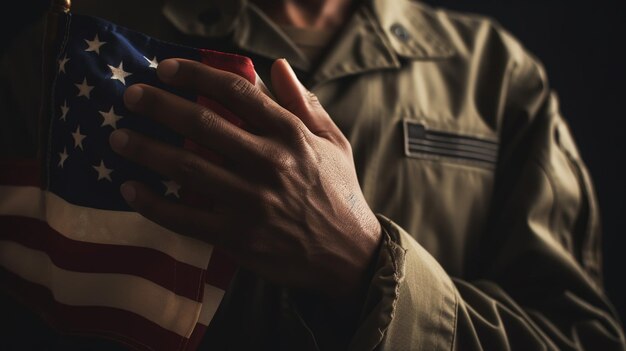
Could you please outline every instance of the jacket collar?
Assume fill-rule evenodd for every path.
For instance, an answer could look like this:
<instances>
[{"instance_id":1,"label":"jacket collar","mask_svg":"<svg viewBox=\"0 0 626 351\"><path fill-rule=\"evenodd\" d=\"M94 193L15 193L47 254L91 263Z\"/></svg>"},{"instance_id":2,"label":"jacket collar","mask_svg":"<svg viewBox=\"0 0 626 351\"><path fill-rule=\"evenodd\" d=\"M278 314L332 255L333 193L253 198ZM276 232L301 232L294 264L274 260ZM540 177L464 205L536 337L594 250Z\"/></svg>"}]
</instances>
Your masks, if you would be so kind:
<instances>
[{"instance_id":1,"label":"jacket collar","mask_svg":"<svg viewBox=\"0 0 626 351\"><path fill-rule=\"evenodd\" d=\"M372 0L371 5L377 20L397 55L407 59L426 60L450 58L454 53L452 46L447 39L441 20L437 16L437 11L419 2L406 0Z\"/></svg>"},{"instance_id":2,"label":"jacket collar","mask_svg":"<svg viewBox=\"0 0 626 351\"><path fill-rule=\"evenodd\" d=\"M253 4L245 0L167 0L164 5L162 11L164 15L177 29L186 34L203 37L220 37L232 35L236 46L240 49L273 59L281 57L287 58L292 65L302 70L308 70L310 65L302 54L286 35L259 9Z\"/></svg>"},{"instance_id":3,"label":"jacket collar","mask_svg":"<svg viewBox=\"0 0 626 351\"><path fill-rule=\"evenodd\" d=\"M438 60L450 57L455 54L438 17L436 11L418 2L407 0L363 0L364 5L359 8L336 39L336 48L350 48L350 55L333 51L329 52L315 72L311 72L309 85L314 85L331 79L376 69L399 68L402 60ZM270 58L286 57L291 65L303 71L310 71L311 65L307 59L280 29L255 6L246 0L168 0L163 7L163 13L177 29L186 34L207 37L215 37L233 35L235 43L240 49ZM266 43L273 43L269 47Z\"/></svg>"}]
</instances>

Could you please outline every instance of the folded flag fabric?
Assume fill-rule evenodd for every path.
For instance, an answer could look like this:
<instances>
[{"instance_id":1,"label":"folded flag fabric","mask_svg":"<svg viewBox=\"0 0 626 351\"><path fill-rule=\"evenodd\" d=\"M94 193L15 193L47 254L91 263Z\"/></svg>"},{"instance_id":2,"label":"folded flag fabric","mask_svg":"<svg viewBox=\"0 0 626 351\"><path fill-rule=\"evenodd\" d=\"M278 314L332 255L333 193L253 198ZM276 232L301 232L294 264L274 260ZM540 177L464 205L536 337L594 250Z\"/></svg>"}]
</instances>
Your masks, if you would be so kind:
<instances>
[{"instance_id":1,"label":"folded flag fabric","mask_svg":"<svg viewBox=\"0 0 626 351\"><path fill-rule=\"evenodd\" d=\"M245 57L166 43L97 18L73 14L63 14L60 23L57 69L49 99L49 114L45 123L47 136L40 160L0 160L0 286L41 315L49 324L62 331L113 339L137 350L187 350L196 348L212 318L236 269L225 256L208 244L162 228L129 208L119 193L119 186L126 180L140 180L173 201L185 201L186 191L175 182L124 160L111 150L108 143L109 133L118 128L128 128L169 143L189 148L210 158L209 153L191 142L144 117L132 115L124 106L121 96L128 85L141 82L159 87L216 110L235 124L241 125L240 120L212 101L173 89L159 82L156 76L156 66L164 59L176 57L200 61L211 66L236 73L255 83L253 63Z\"/></svg>"}]
</instances>

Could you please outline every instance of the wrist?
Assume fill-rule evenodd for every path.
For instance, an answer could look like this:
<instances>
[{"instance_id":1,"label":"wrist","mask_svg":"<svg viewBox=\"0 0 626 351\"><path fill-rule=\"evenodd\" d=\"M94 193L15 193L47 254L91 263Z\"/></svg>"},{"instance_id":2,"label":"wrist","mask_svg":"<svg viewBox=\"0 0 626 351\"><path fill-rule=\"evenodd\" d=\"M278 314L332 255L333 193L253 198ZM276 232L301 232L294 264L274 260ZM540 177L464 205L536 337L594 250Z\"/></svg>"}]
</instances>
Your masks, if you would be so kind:
<instances>
[{"instance_id":1,"label":"wrist","mask_svg":"<svg viewBox=\"0 0 626 351\"><path fill-rule=\"evenodd\" d=\"M346 274L342 275L344 280L334 279L340 283L335 284L335 291L328 293L319 293L309 290L293 289L289 294L296 312L311 330L321 348L326 344L343 345L345 349L359 326L373 276L378 268L380 251L383 245L384 232L377 218L375 216L376 226L372 226L369 233L363 232L364 237L368 239L367 243L361 241L359 244L367 254L362 254L361 259L362 264L353 266L358 268L358 278L354 280L356 269L352 270L352 277L348 279ZM350 286L349 289L337 288L340 286ZM345 284L349 280L354 283ZM338 295L337 290L343 291ZM351 271L346 269L346 273Z\"/></svg>"},{"instance_id":2,"label":"wrist","mask_svg":"<svg viewBox=\"0 0 626 351\"><path fill-rule=\"evenodd\" d=\"M335 271L335 277L334 281L329 288L329 294L325 294L332 299L331 300L344 305L354 304L358 305L363 298L371 281L379 254L383 236L382 233L382 228L376 216L372 213L358 231L352 233L353 240L346 264L336 266L331 268Z\"/></svg>"}]
</instances>

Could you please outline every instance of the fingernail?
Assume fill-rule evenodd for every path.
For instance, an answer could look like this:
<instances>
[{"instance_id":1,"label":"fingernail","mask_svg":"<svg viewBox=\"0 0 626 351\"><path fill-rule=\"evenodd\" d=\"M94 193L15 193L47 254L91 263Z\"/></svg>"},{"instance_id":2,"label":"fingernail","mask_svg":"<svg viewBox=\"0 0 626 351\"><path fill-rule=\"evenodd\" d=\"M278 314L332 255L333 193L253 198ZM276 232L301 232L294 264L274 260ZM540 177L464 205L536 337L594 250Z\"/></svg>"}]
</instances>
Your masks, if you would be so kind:
<instances>
[{"instance_id":1,"label":"fingernail","mask_svg":"<svg viewBox=\"0 0 626 351\"><path fill-rule=\"evenodd\" d=\"M117 130L113 132L112 132L109 138L110 146L111 144L112 149L119 152L120 151L124 149L128 142L129 138L129 136L127 132L121 130Z\"/></svg>"},{"instance_id":2,"label":"fingernail","mask_svg":"<svg viewBox=\"0 0 626 351\"><path fill-rule=\"evenodd\" d=\"M170 60L166 60L160 63L157 68L157 74L161 80L165 81L169 80L175 76L180 66L177 60L171 59Z\"/></svg>"},{"instance_id":3,"label":"fingernail","mask_svg":"<svg viewBox=\"0 0 626 351\"><path fill-rule=\"evenodd\" d=\"M132 86L131 86L127 89L126 90L124 94L124 100L127 106L131 106L136 104L141 98L143 94L143 90L140 86L134 85Z\"/></svg>"},{"instance_id":4,"label":"fingernail","mask_svg":"<svg viewBox=\"0 0 626 351\"><path fill-rule=\"evenodd\" d=\"M132 202L135 200L136 196L136 191L134 187L135 186L133 186L127 182L121 185L120 190L122 197L128 202Z\"/></svg>"}]
</instances>

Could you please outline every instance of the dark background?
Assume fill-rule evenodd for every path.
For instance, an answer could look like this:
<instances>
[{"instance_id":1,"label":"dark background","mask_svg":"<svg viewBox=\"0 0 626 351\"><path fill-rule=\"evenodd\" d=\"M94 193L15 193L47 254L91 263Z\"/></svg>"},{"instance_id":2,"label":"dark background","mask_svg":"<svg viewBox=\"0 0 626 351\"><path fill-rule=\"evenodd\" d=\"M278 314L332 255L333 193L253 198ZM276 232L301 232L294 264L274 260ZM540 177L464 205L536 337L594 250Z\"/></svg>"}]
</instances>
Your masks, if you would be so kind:
<instances>
[{"instance_id":1,"label":"dark background","mask_svg":"<svg viewBox=\"0 0 626 351\"><path fill-rule=\"evenodd\" d=\"M626 25L626 0L604 0L589 2L566 1L492 0L465 1L459 0L426 0L432 5L463 11L485 14L494 18L517 37L533 53L544 63L552 86L559 94L563 114L569 122L580 149L593 177L603 216L604 242L605 286L610 297L622 317L626 321L626 288L623 283L626 266L626 241L624 233L626 226L626 188L623 183L625 176L622 165L626 148ZM47 0L32 0L28 1L14 1L4 5L0 18L0 51L4 48L24 26L36 19L46 8Z\"/></svg>"}]
</instances>

